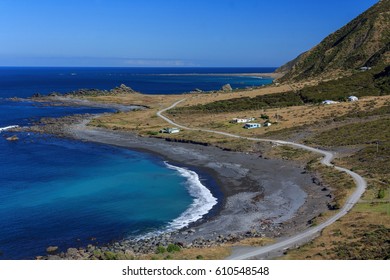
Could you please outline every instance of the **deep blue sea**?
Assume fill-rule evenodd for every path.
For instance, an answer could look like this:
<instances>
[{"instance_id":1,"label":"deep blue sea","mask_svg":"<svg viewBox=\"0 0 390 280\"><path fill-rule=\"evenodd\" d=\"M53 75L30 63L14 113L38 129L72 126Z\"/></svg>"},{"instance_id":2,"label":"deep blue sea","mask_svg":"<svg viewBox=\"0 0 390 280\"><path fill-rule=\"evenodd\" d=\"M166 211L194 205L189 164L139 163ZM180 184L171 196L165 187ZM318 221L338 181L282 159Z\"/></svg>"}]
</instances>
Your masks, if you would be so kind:
<instances>
[{"instance_id":1,"label":"deep blue sea","mask_svg":"<svg viewBox=\"0 0 390 280\"><path fill-rule=\"evenodd\" d=\"M269 84L272 80L269 78L262 78L251 76L227 76L223 74L236 73L268 73L272 72L277 68L59 68L40 68L0 67L0 97L10 97L14 96L23 97L28 97L35 93L47 94L54 91L62 93L83 88L96 89L111 89L121 84L125 84L133 89L142 93L154 94L158 93L167 94L188 92L197 88L204 91L220 89L225 84L230 83L233 88L242 88ZM204 75L206 74L218 74L216 75Z\"/></svg>"},{"instance_id":2,"label":"deep blue sea","mask_svg":"<svg viewBox=\"0 0 390 280\"><path fill-rule=\"evenodd\" d=\"M147 234L180 228L200 218L211 210L221 198L216 189L214 179L206 174L167 162L162 158L150 154L98 144L82 142L31 133L17 133L20 141L10 142L4 138L16 134L4 130L0 135L0 259L32 259L38 255L43 255L48 246L59 246L61 250L96 243L102 244L127 237L137 237ZM28 101L9 101L7 97L28 97L35 93L65 92L82 88L110 89L123 83L142 93L180 93L198 88L204 90L218 89L224 84L229 83L234 87L257 86L270 83L271 79L260 79L256 77L202 75L210 73L216 74L272 72L275 68L20 68L0 67L0 128L11 125L27 126L45 116L56 117L78 113L107 113L107 109L79 107L53 107Z\"/></svg>"}]
</instances>

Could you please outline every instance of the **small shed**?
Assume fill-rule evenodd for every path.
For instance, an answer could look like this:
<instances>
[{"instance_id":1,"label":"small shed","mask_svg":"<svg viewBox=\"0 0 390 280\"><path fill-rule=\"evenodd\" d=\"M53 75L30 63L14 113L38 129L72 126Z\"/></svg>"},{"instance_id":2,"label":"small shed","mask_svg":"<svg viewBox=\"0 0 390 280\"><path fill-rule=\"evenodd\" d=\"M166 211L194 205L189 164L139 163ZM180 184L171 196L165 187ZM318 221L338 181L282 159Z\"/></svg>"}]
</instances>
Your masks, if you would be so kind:
<instances>
[{"instance_id":1,"label":"small shed","mask_svg":"<svg viewBox=\"0 0 390 280\"><path fill-rule=\"evenodd\" d=\"M260 128L261 126L261 124L257 123L246 123L244 126L245 129L249 129Z\"/></svg>"},{"instance_id":2,"label":"small shed","mask_svg":"<svg viewBox=\"0 0 390 280\"><path fill-rule=\"evenodd\" d=\"M358 97L354 96L349 96L348 99L349 102L354 102L359 100Z\"/></svg>"},{"instance_id":3,"label":"small shed","mask_svg":"<svg viewBox=\"0 0 390 280\"><path fill-rule=\"evenodd\" d=\"M161 131L160 129L160 133L169 133L167 134L179 133L180 131L180 129L176 128L163 128Z\"/></svg>"}]
</instances>

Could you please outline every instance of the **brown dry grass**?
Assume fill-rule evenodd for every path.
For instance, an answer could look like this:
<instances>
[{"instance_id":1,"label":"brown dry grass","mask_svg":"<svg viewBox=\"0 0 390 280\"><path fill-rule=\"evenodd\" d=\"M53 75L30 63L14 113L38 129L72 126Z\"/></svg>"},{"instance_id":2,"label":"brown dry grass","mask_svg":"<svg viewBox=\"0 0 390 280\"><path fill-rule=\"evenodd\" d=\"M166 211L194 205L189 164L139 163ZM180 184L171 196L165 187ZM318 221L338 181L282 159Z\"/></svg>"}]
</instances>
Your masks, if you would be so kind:
<instances>
[{"instance_id":1,"label":"brown dry grass","mask_svg":"<svg viewBox=\"0 0 390 280\"><path fill-rule=\"evenodd\" d=\"M161 259L188 260L204 259L202 260L219 260L224 259L230 255L232 246L264 246L270 244L274 242L274 240L269 238L248 238L232 244L228 243L220 246L216 246L205 248L190 248L182 249L178 252L167 252L156 254L150 254L137 257L137 259L145 259L149 260L153 259L156 260Z\"/></svg>"},{"instance_id":2,"label":"brown dry grass","mask_svg":"<svg viewBox=\"0 0 390 280\"><path fill-rule=\"evenodd\" d=\"M330 226L324 229L320 236L311 242L297 249L289 250L283 259L292 259L296 260L311 259L348 259L352 256L345 256L342 254L344 250L350 248L351 251L359 248L359 252L367 252L374 251L371 256L361 254L366 259L376 259L384 258L383 252L379 252L375 253L381 243L380 239L388 240L389 236L385 234L379 235L375 239L379 244L374 243L370 244L363 241L362 235L374 232L374 230L382 227L388 230L390 229L390 215L384 212L361 210L359 210L359 204L354 210ZM358 255L352 258L359 258L359 255Z\"/></svg>"},{"instance_id":3,"label":"brown dry grass","mask_svg":"<svg viewBox=\"0 0 390 280\"><path fill-rule=\"evenodd\" d=\"M299 127L307 125L314 125L320 121L338 117L354 111L361 111L372 110L380 107L390 101L390 96L383 96L381 97L366 97L354 103L346 102L330 105L306 105L281 108L277 108L229 113L207 114L203 113L187 115L183 114L170 116L178 123L194 127L208 128L252 137L260 137L268 132L278 131L290 128ZM265 114L270 117L270 121L274 123L271 127L265 127L258 129L247 130L242 128L243 124L232 124L228 122L232 119L237 118L254 117L258 119L254 122L265 122L260 118L261 114Z\"/></svg>"},{"instance_id":4,"label":"brown dry grass","mask_svg":"<svg viewBox=\"0 0 390 280\"><path fill-rule=\"evenodd\" d=\"M204 260L219 260L224 259L230 255L231 251L230 247L226 246L215 246L217 247L203 248L196 248L182 249L178 252L174 252L170 253L168 252L157 254L150 254L137 257L137 259L154 260L170 260L168 259L177 260L197 260L195 259Z\"/></svg>"}]
</instances>

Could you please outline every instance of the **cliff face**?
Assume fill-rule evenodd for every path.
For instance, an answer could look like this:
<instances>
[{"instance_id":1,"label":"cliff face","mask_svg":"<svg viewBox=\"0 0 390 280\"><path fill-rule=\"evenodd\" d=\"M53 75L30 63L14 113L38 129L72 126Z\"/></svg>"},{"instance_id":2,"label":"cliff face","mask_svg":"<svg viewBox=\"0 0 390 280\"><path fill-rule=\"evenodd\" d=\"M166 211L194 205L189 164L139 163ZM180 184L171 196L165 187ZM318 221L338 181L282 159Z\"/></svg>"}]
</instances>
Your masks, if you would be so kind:
<instances>
[{"instance_id":1,"label":"cliff face","mask_svg":"<svg viewBox=\"0 0 390 280\"><path fill-rule=\"evenodd\" d=\"M282 73L286 73L279 81L297 81L318 78L333 78L337 72L338 77L349 73L364 66L371 67L379 66L384 67L390 64L390 0L382 0L340 29L326 37L323 41L313 48L277 69L276 72Z\"/></svg>"}]
</instances>

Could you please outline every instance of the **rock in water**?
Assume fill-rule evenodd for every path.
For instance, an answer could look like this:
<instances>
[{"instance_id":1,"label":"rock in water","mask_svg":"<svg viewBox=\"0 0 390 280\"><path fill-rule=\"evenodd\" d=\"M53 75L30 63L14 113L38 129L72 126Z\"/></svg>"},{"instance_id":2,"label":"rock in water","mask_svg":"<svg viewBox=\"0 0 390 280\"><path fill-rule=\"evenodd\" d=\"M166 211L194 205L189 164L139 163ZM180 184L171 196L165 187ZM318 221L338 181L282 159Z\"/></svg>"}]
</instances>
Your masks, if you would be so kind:
<instances>
[{"instance_id":1,"label":"rock in water","mask_svg":"<svg viewBox=\"0 0 390 280\"><path fill-rule=\"evenodd\" d=\"M50 254L56 254L59 248L57 247L59 246L49 246L46 250L47 253Z\"/></svg>"},{"instance_id":2,"label":"rock in water","mask_svg":"<svg viewBox=\"0 0 390 280\"><path fill-rule=\"evenodd\" d=\"M222 86L221 90L225 92L233 91L232 90L232 88L230 84L226 84Z\"/></svg>"},{"instance_id":3,"label":"rock in water","mask_svg":"<svg viewBox=\"0 0 390 280\"><path fill-rule=\"evenodd\" d=\"M5 139L8 141L17 141L20 139L15 135L12 136Z\"/></svg>"}]
</instances>

